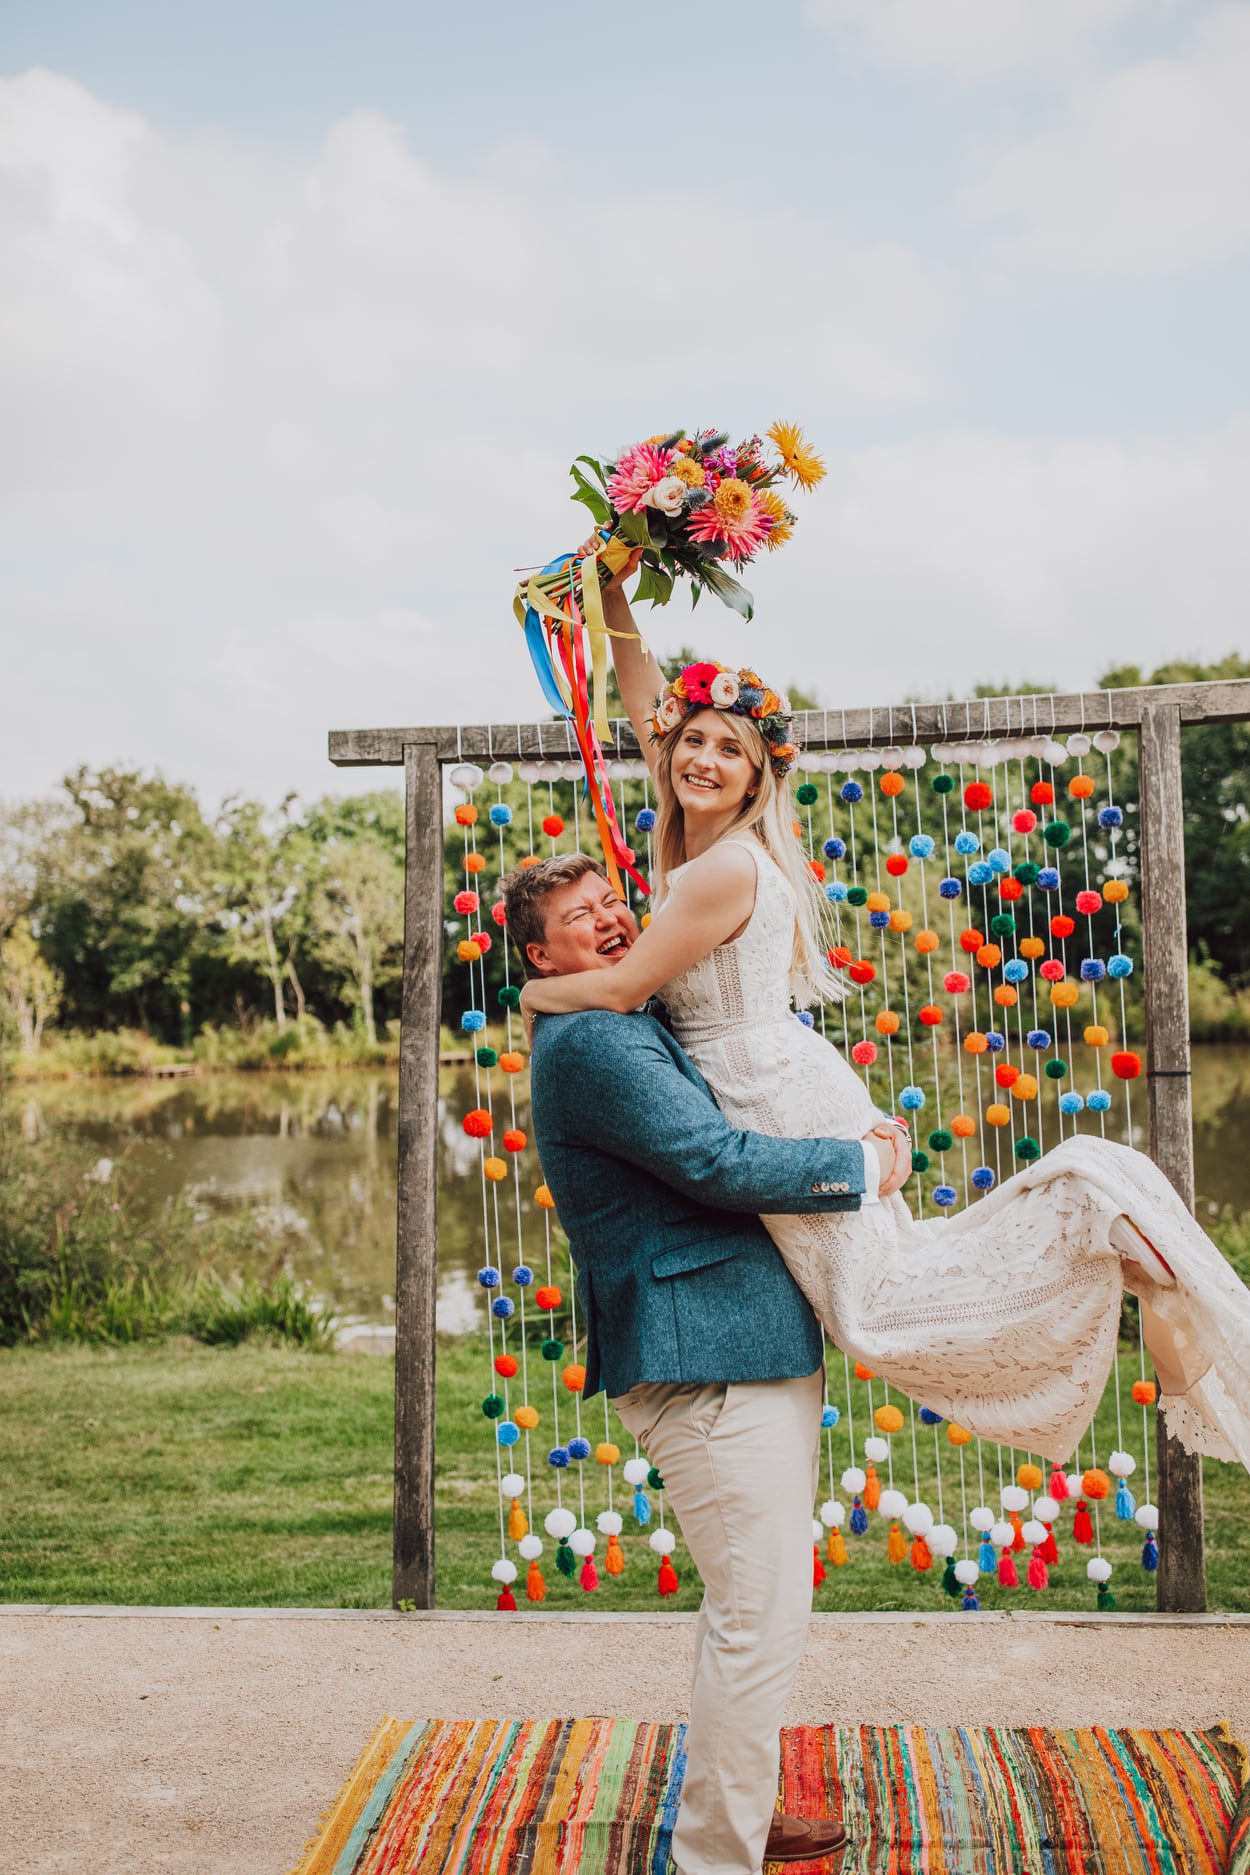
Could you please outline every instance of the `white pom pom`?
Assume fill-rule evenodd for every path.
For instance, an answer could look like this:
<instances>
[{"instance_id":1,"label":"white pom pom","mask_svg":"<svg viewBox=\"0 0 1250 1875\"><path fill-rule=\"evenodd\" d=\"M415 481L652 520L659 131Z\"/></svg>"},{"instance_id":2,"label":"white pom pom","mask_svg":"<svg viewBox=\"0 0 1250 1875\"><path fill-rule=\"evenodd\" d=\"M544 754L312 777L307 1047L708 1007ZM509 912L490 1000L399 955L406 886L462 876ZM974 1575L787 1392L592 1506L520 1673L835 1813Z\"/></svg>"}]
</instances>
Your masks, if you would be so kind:
<instances>
[{"instance_id":1,"label":"white pom pom","mask_svg":"<svg viewBox=\"0 0 1250 1875\"><path fill-rule=\"evenodd\" d=\"M903 1521L907 1529L913 1536L926 1534L934 1525L934 1517L932 1511L924 1502L918 1500L908 1506L903 1515Z\"/></svg>"},{"instance_id":2,"label":"white pom pom","mask_svg":"<svg viewBox=\"0 0 1250 1875\"><path fill-rule=\"evenodd\" d=\"M1117 731L1110 729L1097 731L1093 739L1094 747L1101 753L1112 753L1120 746L1120 736Z\"/></svg>"},{"instance_id":3,"label":"white pom pom","mask_svg":"<svg viewBox=\"0 0 1250 1875\"><path fill-rule=\"evenodd\" d=\"M548 1513L544 1521L544 1527L549 1535L558 1542L570 1536L577 1526L576 1518L572 1512L563 1508L557 1508Z\"/></svg>"},{"instance_id":4,"label":"white pom pom","mask_svg":"<svg viewBox=\"0 0 1250 1875\"><path fill-rule=\"evenodd\" d=\"M821 1522L817 1519L812 1519L812 1535L814 1543L819 1543L822 1539L824 1535L824 1530Z\"/></svg>"},{"instance_id":5,"label":"white pom pom","mask_svg":"<svg viewBox=\"0 0 1250 1875\"><path fill-rule=\"evenodd\" d=\"M519 1497L524 1493L526 1481L522 1475L515 1473L508 1473L503 1477L500 1487L502 1496L509 1499L514 1499Z\"/></svg>"},{"instance_id":6,"label":"white pom pom","mask_svg":"<svg viewBox=\"0 0 1250 1875\"><path fill-rule=\"evenodd\" d=\"M1112 1564L1104 1558L1096 1556L1088 1561L1086 1572L1089 1580L1099 1584L1105 1583L1110 1577L1112 1573Z\"/></svg>"},{"instance_id":7,"label":"white pom pom","mask_svg":"<svg viewBox=\"0 0 1250 1875\"><path fill-rule=\"evenodd\" d=\"M842 1473L840 1481L843 1489L853 1496L863 1491L866 1484L866 1473L859 1466L850 1466Z\"/></svg>"},{"instance_id":8,"label":"white pom pom","mask_svg":"<svg viewBox=\"0 0 1250 1875\"><path fill-rule=\"evenodd\" d=\"M879 1463L885 1461L890 1450L887 1439L875 1436L870 1436L864 1440L864 1453L866 1458L873 1463Z\"/></svg>"},{"instance_id":9,"label":"white pom pom","mask_svg":"<svg viewBox=\"0 0 1250 1875\"><path fill-rule=\"evenodd\" d=\"M1059 1515L1059 1505L1056 1500L1048 1496L1039 1496L1034 1499L1033 1510L1034 1517L1045 1525L1051 1525Z\"/></svg>"},{"instance_id":10,"label":"white pom pom","mask_svg":"<svg viewBox=\"0 0 1250 1875\"><path fill-rule=\"evenodd\" d=\"M1008 1548L1014 1540L1014 1527L1007 1521L996 1521L991 1528L989 1535L990 1540L994 1547L999 1549Z\"/></svg>"},{"instance_id":11,"label":"white pom pom","mask_svg":"<svg viewBox=\"0 0 1250 1875\"><path fill-rule=\"evenodd\" d=\"M907 1501L904 1493L895 1489L884 1489L881 1494L878 1507L880 1516L887 1520L893 1520L903 1516L907 1507Z\"/></svg>"},{"instance_id":12,"label":"white pom pom","mask_svg":"<svg viewBox=\"0 0 1250 1875\"><path fill-rule=\"evenodd\" d=\"M569 1545L575 1555L585 1558L591 1556L595 1551L597 1540L595 1533L588 1528L582 1527L574 1530L569 1539Z\"/></svg>"},{"instance_id":13,"label":"white pom pom","mask_svg":"<svg viewBox=\"0 0 1250 1875\"><path fill-rule=\"evenodd\" d=\"M1022 1533L1025 1543L1032 1547L1044 1543L1047 1536L1047 1530L1045 1524L1035 1519L1031 1519L1023 1524Z\"/></svg>"},{"instance_id":14,"label":"white pom pom","mask_svg":"<svg viewBox=\"0 0 1250 1875\"><path fill-rule=\"evenodd\" d=\"M502 1558L493 1564L491 1573L494 1580L502 1584L508 1585L515 1581L517 1574L517 1567L510 1559Z\"/></svg>"},{"instance_id":15,"label":"white pom pom","mask_svg":"<svg viewBox=\"0 0 1250 1875\"><path fill-rule=\"evenodd\" d=\"M1067 1473L1067 1483L1070 1498L1078 1499L1084 1495L1083 1482L1083 1473Z\"/></svg>"},{"instance_id":16,"label":"white pom pom","mask_svg":"<svg viewBox=\"0 0 1250 1875\"><path fill-rule=\"evenodd\" d=\"M978 1565L974 1560L968 1558L955 1562L954 1573L957 1581L964 1587L973 1587L978 1580L980 1572Z\"/></svg>"},{"instance_id":17,"label":"white pom pom","mask_svg":"<svg viewBox=\"0 0 1250 1875\"><path fill-rule=\"evenodd\" d=\"M649 1539L649 1545L652 1551L658 1555L665 1556L671 1554L676 1546L676 1536L669 1529L659 1528L652 1533Z\"/></svg>"},{"instance_id":18,"label":"white pom pom","mask_svg":"<svg viewBox=\"0 0 1250 1875\"><path fill-rule=\"evenodd\" d=\"M520 1540L518 1547L522 1559L528 1562L537 1560L543 1553L544 1546L540 1538L531 1532Z\"/></svg>"},{"instance_id":19,"label":"white pom pom","mask_svg":"<svg viewBox=\"0 0 1250 1875\"><path fill-rule=\"evenodd\" d=\"M959 1538L956 1531L950 1524L938 1523L932 1526L927 1536L927 1543L931 1553L937 1559L944 1560L953 1555L958 1547Z\"/></svg>"},{"instance_id":20,"label":"white pom pom","mask_svg":"<svg viewBox=\"0 0 1250 1875\"><path fill-rule=\"evenodd\" d=\"M623 1528L623 1520L619 1512L611 1511L602 1511L597 1518L597 1526L600 1533L606 1537L619 1536Z\"/></svg>"},{"instance_id":21,"label":"white pom pom","mask_svg":"<svg viewBox=\"0 0 1250 1875\"><path fill-rule=\"evenodd\" d=\"M1020 1513L1026 1508L1028 1501L1028 1494L1025 1489L1017 1485L1007 1485L1002 1488L1000 1495L1000 1501L1003 1509L1009 1512Z\"/></svg>"},{"instance_id":22,"label":"white pom pom","mask_svg":"<svg viewBox=\"0 0 1250 1875\"><path fill-rule=\"evenodd\" d=\"M644 1457L637 1457L626 1460L623 1469L624 1481L633 1489L645 1484L650 1468L649 1460Z\"/></svg>"},{"instance_id":23,"label":"white pom pom","mask_svg":"<svg viewBox=\"0 0 1250 1875\"><path fill-rule=\"evenodd\" d=\"M823 1524L829 1528L835 1527L842 1521L844 1514L844 1509L836 1500L830 1499L823 1502L820 1508L820 1518Z\"/></svg>"},{"instance_id":24,"label":"white pom pom","mask_svg":"<svg viewBox=\"0 0 1250 1875\"><path fill-rule=\"evenodd\" d=\"M1107 1463L1107 1469L1114 1476L1118 1478L1128 1478L1137 1470L1137 1461L1129 1452L1116 1450L1111 1453Z\"/></svg>"},{"instance_id":25,"label":"white pom pom","mask_svg":"<svg viewBox=\"0 0 1250 1875\"><path fill-rule=\"evenodd\" d=\"M1157 1532L1159 1526L1159 1511L1155 1505L1148 1503L1142 1503L1135 1512L1135 1521L1144 1531Z\"/></svg>"},{"instance_id":26,"label":"white pom pom","mask_svg":"<svg viewBox=\"0 0 1250 1875\"><path fill-rule=\"evenodd\" d=\"M987 1506L978 1506L972 1510L969 1516L969 1522L973 1530L983 1535L991 1529L995 1521L994 1513Z\"/></svg>"},{"instance_id":27,"label":"white pom pom","mask_svg":"<svg viewBox=\"0 0 1250 1875\"><path fill-rule=\"evenodd\" d=\"M1089 736L1083 733L1070 735L1067 739L1067 751L1069 755L1080 757L1089 753L1091 745L1091 740Z\"/></svg>"}]
</instances>

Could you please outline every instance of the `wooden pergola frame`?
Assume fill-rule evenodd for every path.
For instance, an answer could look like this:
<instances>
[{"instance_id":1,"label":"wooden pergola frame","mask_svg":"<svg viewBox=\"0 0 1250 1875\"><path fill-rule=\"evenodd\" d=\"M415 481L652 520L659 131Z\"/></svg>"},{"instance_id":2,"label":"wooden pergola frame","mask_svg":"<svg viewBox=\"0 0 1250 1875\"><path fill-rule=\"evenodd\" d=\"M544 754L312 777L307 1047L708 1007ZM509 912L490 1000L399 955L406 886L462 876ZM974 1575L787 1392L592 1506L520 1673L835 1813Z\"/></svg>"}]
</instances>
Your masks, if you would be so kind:
<instances>
[{"instance_id":1,"label":"wooden pergola frame","mask_svg":"<svg viewBox=\"0 0 1250 1875\"><path fill-rule=\"evenodd\" d=\"M577 751L561 722L331 731L328 757L337 766L403 767L405 776L406 876L399 1088L393 1600L426 1609L435 1605L435 1370L437 1098L443 940L443 765L464 761L568 759ZM1250 680L799 712L795 738L808 751L1118 730L1138 735L1143 954L1150 1154L1192 1211L1194 1189L1180 732L1189 724L1250 720ZM1201 1463L1167 1436L1160 1417L1157 1430L1158 1506L1169 1539L1160 1546L1156 1604L1162 1612L1201 1612L1206 1606ZM628 721L614 724L617 754L631 758L641 753Z\"/></svg>"}]
</instances>

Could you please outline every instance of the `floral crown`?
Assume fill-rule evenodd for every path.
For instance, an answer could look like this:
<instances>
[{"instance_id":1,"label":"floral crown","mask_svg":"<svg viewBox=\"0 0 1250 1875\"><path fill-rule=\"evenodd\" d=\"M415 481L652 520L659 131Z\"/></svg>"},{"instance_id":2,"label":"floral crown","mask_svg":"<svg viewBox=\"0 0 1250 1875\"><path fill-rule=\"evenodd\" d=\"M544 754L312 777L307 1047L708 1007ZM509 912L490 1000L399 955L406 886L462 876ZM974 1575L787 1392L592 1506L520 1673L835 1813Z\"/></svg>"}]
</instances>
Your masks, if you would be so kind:
<instances>
[{"instance_id":1,"label":"floral crown","mask_svg":"<svg viewBox=\"0 0 1250 1875\"><path fill-rule=\"evenodd\" d=\"M733 672L717 662L705 661L688 664L657 698L652 719L652 741L661 741L689 715L708 706L752 720L764 740L775 777L783 780L793 766L799 752L790 739L792 712L788 697L769 689L755 672L745 669Z\"/></svg>"}]
</instances>

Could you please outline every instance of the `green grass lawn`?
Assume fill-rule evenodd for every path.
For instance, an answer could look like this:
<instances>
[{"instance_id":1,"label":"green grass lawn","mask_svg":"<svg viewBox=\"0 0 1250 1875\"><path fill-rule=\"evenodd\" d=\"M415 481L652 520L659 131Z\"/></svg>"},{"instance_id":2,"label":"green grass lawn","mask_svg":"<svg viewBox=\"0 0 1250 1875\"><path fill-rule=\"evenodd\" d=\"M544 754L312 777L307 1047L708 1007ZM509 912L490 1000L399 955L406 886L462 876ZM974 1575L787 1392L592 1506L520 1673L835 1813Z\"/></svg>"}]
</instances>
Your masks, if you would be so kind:
<instances>
[{"instance_id":1,"label":"green grass lawn","mask_svg":"<svg viewBox=\"0 0 1250 1875\"><path fill-rule=\"evenodd\" d=\"M384 1607L390 1602L392 1362L246 1345L228 1350L186 1344L111 1350L41 1347L0 1352L0 1599L32 1602ZM490 1565L499 1552L494 1447L480 1409L489 1359L475 1336L440 1342L438 1399L438 1604L447 1608L493 1608ZM815 1605L827 1609L939 1609L950 1607L936 1572L923 1576L885 1560L886 1527L874 1518L869 1535L847 1539L852 1561L842 1570L830 1570ZM1228 1611L1250 1611L1250 1480L1234 1467L1207 1465L1206 1504L1210 1606ZM625 1509L626 1573L591 1597L556 1572L549 1542L543 1561L549 1608L633 1610L697 1606L700 1587L681 1544L674 1558L682 1587L678 1596L662 1603L656 1593L657 1561L628 1513L630 1493L618 1486L617 1504ZM1094 1608L1094 1588L1085 1579L1086 1554L1059 1533L1062 1562L1044 1596L982 1584L985 1606ZM1103 1518L1119 1608L1145 1610L1154 1606L1153 1580L1140 1569L1137 1526ZM946 1516L959 1525L958 1456L943 1446ZM932 1435L921 1445L921 1487L935 1504ZM603 1506L601 1470L587 1463L588 1520ZM1114 1445L1114 1408L1109 1400L1099 1418L1099 1454ZM903 1487L911 1485L911 1451L905 1433L896 1438ZM547 1480L536 1475L546 1448L542 1427L534 1438L535 1483L550 1503ZM848 1462L844 1427L833 1434L835 1471ZM975 1457L967 1460L968 1504L976 1502ZM1141 1461L1140 1414L1127 1440ZM593 1440L600 1424L601 1402L593 1402ZM1135 1357L1125 1359L1126 1381L1136 1373ZM624 1456L633 1443L617 1428ZM565 1490L576 1505L576 1479Z\"/></svg>"}]
</instances>

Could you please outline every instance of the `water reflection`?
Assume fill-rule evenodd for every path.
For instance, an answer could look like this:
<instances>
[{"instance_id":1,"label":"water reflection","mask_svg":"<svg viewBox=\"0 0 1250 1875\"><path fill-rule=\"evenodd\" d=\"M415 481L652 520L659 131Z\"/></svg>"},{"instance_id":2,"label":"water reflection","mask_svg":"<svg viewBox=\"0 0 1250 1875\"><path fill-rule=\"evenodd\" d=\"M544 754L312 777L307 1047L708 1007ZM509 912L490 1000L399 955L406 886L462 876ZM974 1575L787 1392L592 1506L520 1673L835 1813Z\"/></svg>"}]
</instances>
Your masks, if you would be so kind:
<instances>
[{"instance_id":1,"label":"water reflection","mask_svg":"<svg viewBox=\"0 0 1250 1875\"><path fill-rule=\"evenodd\" d=\"M155 1213L173 1194L187 1190L205 1210L257 1205L266 1224L285 1239L288 1268L350 1320L387 1323L393 1320L397 1110L394 1071L349 1070L325 1073L221 1074L176 1081L126 1080L43 1084L13 1097L13 1116L22 1139L33 1142L51 1129L89 1145L100 1156L125 1156L138 1181L145 1206ZM505 1270L515 1262L518 1241L525 1260L544 1268L546 1216L531 1201L539 1170L532 1149L508 1165L517 1176L489 1189L485 1212L475 1144L461 1129L461 1116L479 1101L472 1071L452 1069L440 1075L439 1258L439 1324L455 1333L481 1321L476 1277L486 1230L502 1245ZM1250 1094L1250 1048L1196 1050L1193 1085L1199 1206L1250 1208L1250 1162L1244 1150L1244 1110ZM516 1100L515 1123L506 1093L493 1144L498 1153L504 1124L529 1129L528 1080L519 1075L507 1090ZM1146 1098L1142 1087L1134 1103L1137 1144L1145 1144ZM257 1245L258 1267L267 1267L272 1253ZM1126 1136L1121 1102L1114 1136Z\"/></svg>"}]
</instances>

